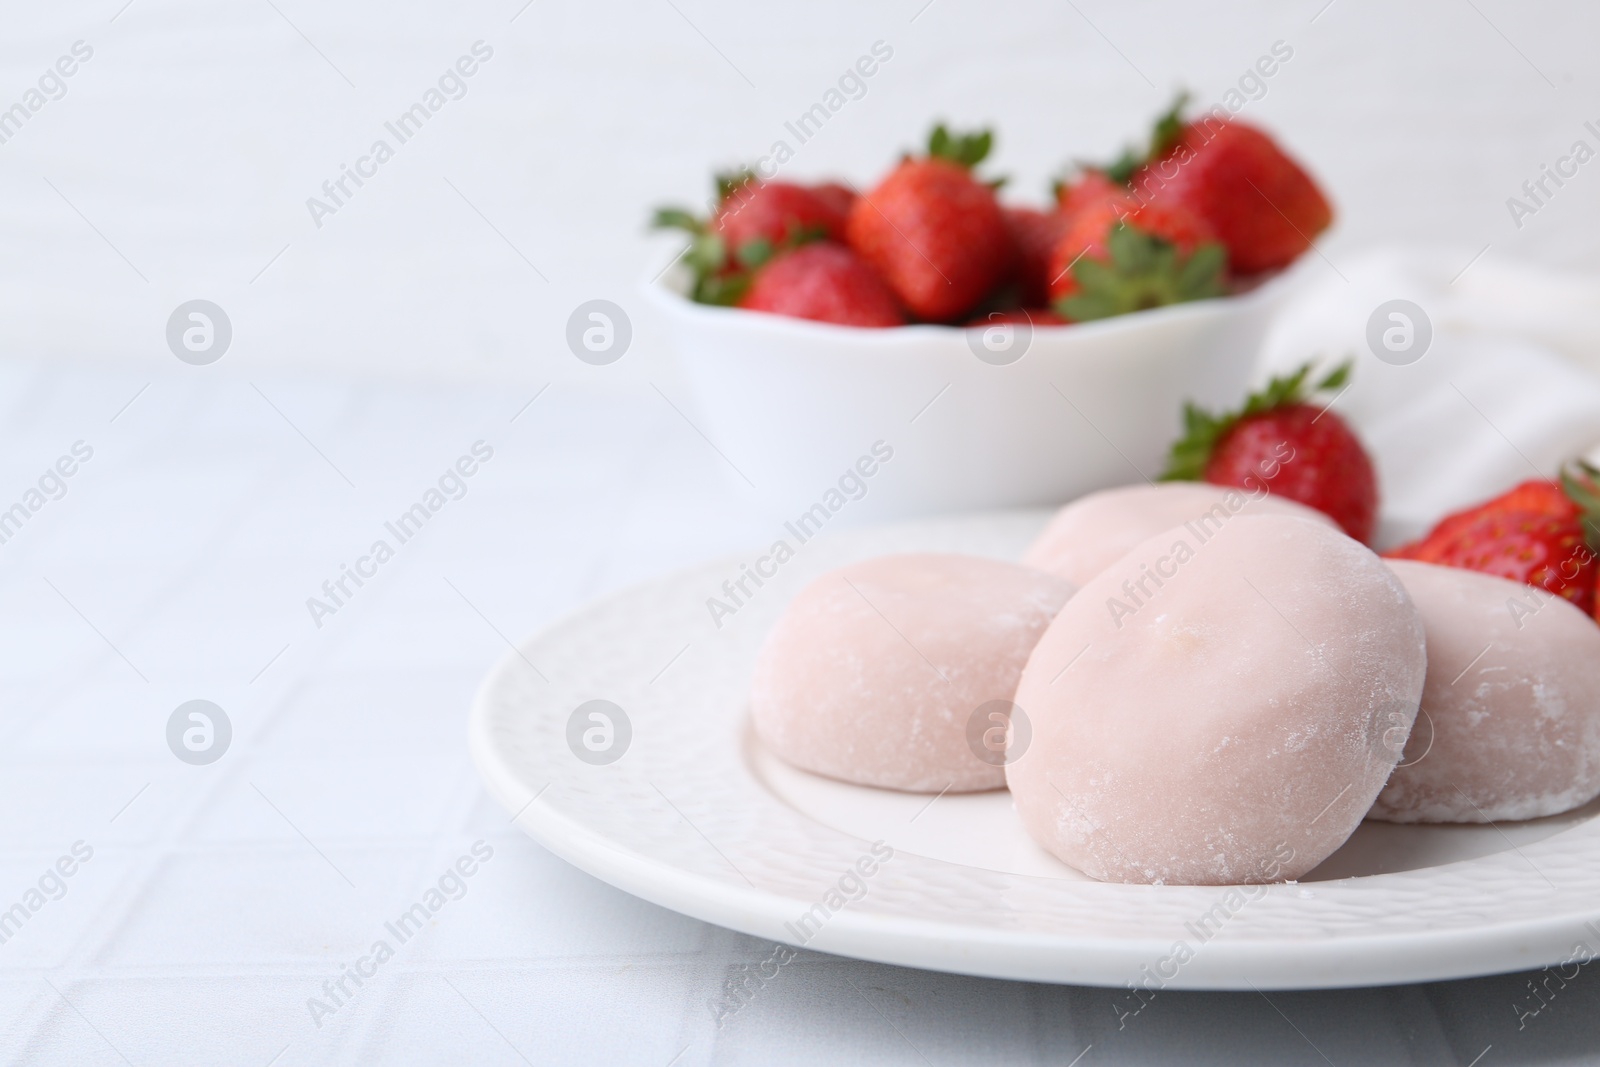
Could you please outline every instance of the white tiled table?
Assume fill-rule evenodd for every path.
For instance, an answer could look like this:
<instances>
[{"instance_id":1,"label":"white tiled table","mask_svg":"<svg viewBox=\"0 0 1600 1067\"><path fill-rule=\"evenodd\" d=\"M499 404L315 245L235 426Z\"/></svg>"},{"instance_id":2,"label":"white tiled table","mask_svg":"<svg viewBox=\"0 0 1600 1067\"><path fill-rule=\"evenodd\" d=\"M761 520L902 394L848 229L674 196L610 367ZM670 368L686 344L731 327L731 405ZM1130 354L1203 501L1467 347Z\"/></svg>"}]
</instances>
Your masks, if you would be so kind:
<instances>
[{"instance_id":1,"label":"white tiled table","mask_svg":"<svg viewBox=\"0 0 1600 1067\"><path fill-rule=\"evenodd\" d=\"M636 901L573 869L516 831L480 789L465 750L464 717L475 683L505 645L606 590L758 540L768 519L724 481L714 454L651 389L600 391L558 383L511 423L532 390L353 387L194 373L148 377L77 366L0 362L0 499L9 502L79 438L95 455L0 551L0 727L0 906L9 906L79 839L94 855L0 950L0 998L6 1062L62 1064L559 1063L1073 1063L1420 1063L1507 1064L1586 1063L1600 1045L1600 982L1585 972L1518 1031L1529 975L1383 989L1270 995L1167 993L1120 1031L1111 991L960 978L805 953L718 1033L708 1006L732 967L760 962L772 946ZM478 439L494 447L494 459L338 613L315 628L304 600ZM465 889L317 1026L307 1005L478 840L494 850ZM236 732L220 762L189 767L166 749L164 723L179 702L197 697L222 705Z\"/></svg>"}]
</instances>

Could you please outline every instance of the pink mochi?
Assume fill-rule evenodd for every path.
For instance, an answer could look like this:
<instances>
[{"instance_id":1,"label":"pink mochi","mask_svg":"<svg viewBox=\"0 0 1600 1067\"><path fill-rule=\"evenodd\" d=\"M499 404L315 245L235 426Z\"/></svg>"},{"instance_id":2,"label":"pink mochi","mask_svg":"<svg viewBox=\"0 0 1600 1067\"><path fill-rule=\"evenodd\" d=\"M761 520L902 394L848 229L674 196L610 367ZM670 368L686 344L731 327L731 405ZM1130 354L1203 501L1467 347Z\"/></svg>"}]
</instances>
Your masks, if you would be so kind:
<instances>
[{"instance_id":1,"label":"pink mochi","mask_svg":"<svg viewBox=\"0 0 1600 1067\"><path fill-rule=\"evenodd\" d=\"M1208 535L1235 515L1294 515L1334 526L1333 521L1319 511L1264 491L1234 488L1197 482L1168 482L1151 485L1133 485L1090 493L1062 507L1024 555L1022 563L1058 575L1081 586L1147 538L1176 526L1193 523L1199 533Z\"/></svg>"},{"instance_id":2,"label":"pink mochi","mask_svg":"<svg viewBox=\"0 0 1600 1067\"><path fill-rule=\"evenodd\" d=\"M1600 794L1600 626L1568 601L1493 575L1397 559L1388 563L1419 607L1427 635L1429 666L1419 717L1400 763L1369 814L1372 818L1394 822L1486 822L1544 817L1580 807Z\"/></svg>"},{"instance_id":3,"label":"pink mochi","mask_svg":"<svg viewBox=\"0 0 1600 1067\"><path fill-rule=\"evenodd\" d=\"M1011 563L958 555L910 554L876 558L842 567L813 581L791 602L757 655L750 705L756 732L770 750L796 767L853 783L916 792L989 790L1003 787L1005 722L1001 720L1001 752L987 761L969 739L977 714L979 737L992 721L978 710L993 701L1011 702L1023 667L1036 641L1075 589L1062 579Z\"/></svg>"},{"instance_id":4,"label":"pink mochi","mask_svg":"<svg viewBox=\"0 0 1600 1067\"><path fill-rule=\"evenodd\" d=\"M1183 525L1146 540L1083 587L1052 622L1025 668L1015 701L1032 722L1032 744L1006 768L1016 807L1031 837L1059 858L1098 880L1158 884L1245 884L1297 879L1337 849L1358 825L1398 760L1423 690L1426 662L1423 625L1402 584L1374 553L1325 523L1287 516L1237 516L1206 537Z\"/></svg>"}]
</instances>

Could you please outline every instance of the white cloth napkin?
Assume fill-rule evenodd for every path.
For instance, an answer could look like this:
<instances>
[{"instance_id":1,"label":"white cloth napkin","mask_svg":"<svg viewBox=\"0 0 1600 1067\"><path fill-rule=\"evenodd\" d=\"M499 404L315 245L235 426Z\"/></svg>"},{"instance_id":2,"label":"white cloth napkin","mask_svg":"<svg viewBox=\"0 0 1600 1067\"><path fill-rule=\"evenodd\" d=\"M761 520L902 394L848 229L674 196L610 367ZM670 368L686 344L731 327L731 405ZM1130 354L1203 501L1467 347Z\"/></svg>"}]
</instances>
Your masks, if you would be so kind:
<instances>
[{"instance_id":1,"label":"white cloth napkin","mask_svg":"<svg viewBox=\"0 0 1600 1067\"><path fill-rule=\"evenodd\" d=\"M1292 298L1264 344L1260 374L1282 373L1314 357L1329 366L1354 356L1355 379L1333 405L1366 441L1378 467L1382 498L1381 547L1418 535L1441 516L1535 476L1553 476L1565 459L1594 452L1600 443L1600 280L1486 257L1472 263L1472 250L1381 249L1339 260ZM1368 323L1379 306L1399 298L1420 306L1432 324L1432 341L1417 361L1402 365L1381 361L1367 343Z\"/></svg>"}]
</instances>

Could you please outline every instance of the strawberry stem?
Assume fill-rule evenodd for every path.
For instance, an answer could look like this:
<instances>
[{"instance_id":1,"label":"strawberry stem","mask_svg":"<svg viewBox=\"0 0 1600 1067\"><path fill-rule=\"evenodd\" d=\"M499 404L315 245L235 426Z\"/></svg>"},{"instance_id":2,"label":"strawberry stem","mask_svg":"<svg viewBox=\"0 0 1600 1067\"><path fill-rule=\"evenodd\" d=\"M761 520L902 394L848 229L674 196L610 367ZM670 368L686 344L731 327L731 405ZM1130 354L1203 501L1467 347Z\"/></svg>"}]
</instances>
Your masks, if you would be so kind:
<instances>
[{"instance_id":1,"label":"strawberry stem","mask_svg":"<svg viewBox=\"0 0 1600 1067\"><path fill-rule=\"evenodd\" d=\"M1600 553L1600 486L1600 470L1583 460L1576 460L1561 470L1560 481L1564 492L1580 510L1580 520L1584 531L1586 544L1592 551Z\"/></svg>"},{"instance_id":2,"label":"strawberry stem","mask_svg":"<svg viewBox=\"0 0 1600 1067\"><path fill-rule=\"evenodd\" d=\"M662 207L655 210L650 226L654 229L678 229L694 235L706 233L706 223L685 209L673 207Z\"/></svg>"},{"instance_id":3,"label":"strawberry stem","mask_svg":"<svg viewBox=\"0 0 1600 1067\"><path fill-rule=\"evenodd\" d=\"M1225 293L1226 250L1220 244L1206 243L1184 256L1173 243L1118 221L1107 236L1107 260L1083 255L1073 267L1073 277L1078 284L1077 292L1057 302L1056 309L1069 320L1084 322L1166 305L1221 296Z\"/></svg>"},{"instance_id":4,"label":"strawberry stem","mask_svg":"<svg viewBox=\"0 0 1600 1067\"><path fill-rule=\"evenodd\" d=\"M985 129L972 133L953 133L941 122L935 126L928 140L928 155L933 158L944 159L968 168L974 167L988 156L993 144L993 132Z\"/></svg>"}]
</instances>

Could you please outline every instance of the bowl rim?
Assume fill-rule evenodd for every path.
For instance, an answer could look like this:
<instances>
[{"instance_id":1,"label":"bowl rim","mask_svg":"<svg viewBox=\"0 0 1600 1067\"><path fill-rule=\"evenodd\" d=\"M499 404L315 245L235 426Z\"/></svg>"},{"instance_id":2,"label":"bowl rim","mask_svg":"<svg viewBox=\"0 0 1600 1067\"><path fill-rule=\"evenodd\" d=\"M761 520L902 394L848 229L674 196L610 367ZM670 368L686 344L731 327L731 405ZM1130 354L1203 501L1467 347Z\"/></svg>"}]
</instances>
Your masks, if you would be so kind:
<instances>
[{"instance_id":1,"label":"bowl rim","mask_svg":"<svg viewBox=\"0 0 1600 1067\"><path fill-rule=\"evenodd\" d=\"M681 249L661 268L641 278L638 287L651 304L678 318L720 328L841 340L847 338L887 346L899 341L954 337L981 326L917 323L894 327L864 327L843 325L739 308L693 302L674 281L684 275ZM1032 329L1057 337L1092 338L1190 318L1198 320L1271 308L1302 281L1310 257L1304 255L1246 292L1164 306L1082 323L1032 325Z\"/></svg>"}]
</instances>

